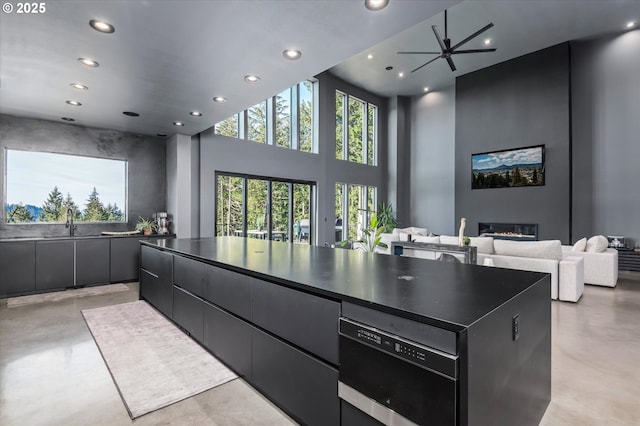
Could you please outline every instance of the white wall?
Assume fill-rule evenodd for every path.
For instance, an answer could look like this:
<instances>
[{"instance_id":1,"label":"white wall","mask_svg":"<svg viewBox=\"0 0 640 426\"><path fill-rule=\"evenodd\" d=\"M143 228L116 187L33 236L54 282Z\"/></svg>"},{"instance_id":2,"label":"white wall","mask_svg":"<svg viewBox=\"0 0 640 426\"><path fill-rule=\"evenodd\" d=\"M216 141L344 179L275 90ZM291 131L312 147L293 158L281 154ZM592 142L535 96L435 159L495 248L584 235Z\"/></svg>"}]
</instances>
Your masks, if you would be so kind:
<instances>
[{"instance_id":1,"label":"white wall","mask_svg":"<svg viewBox=\"0 0 640 426\"><path fill-rule=\"evenodd\" d=\"M423 227L436 234L454 235L457 231L455 226L455 86L411 98L410 177L411 225Z\"/></svg>"}]
</instances>

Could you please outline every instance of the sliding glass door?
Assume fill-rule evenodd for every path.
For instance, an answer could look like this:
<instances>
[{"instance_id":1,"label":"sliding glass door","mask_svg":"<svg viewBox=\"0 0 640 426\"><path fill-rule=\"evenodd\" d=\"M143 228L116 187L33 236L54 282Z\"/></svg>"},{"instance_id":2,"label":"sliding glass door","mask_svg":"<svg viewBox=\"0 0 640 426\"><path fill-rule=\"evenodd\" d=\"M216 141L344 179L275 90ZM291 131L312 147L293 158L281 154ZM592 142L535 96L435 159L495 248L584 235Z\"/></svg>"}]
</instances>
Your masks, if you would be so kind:
<instances>
[{"instance_id":1,"label":"sliding glass door","mask_svg":"<svg viewBox=\"0 0 640 426\"><path fill-rule=\"evenodd\" d=\"M289 181L275 178L220 173L216 174L216 225L215 236L238 236L310 244L312 240L313 208L314 204L312 200L314 183L309 182Z\"/></svg>"}]
</instances>

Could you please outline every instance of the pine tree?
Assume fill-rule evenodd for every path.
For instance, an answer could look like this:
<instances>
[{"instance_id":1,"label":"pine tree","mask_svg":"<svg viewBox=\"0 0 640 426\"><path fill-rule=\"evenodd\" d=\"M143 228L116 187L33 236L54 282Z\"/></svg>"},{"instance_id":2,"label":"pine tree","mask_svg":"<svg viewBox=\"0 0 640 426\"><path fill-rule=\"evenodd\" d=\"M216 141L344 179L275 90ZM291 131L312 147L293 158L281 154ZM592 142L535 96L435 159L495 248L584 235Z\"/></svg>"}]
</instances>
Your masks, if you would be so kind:
<instances>
[{"instance_id":1,"label":"pine tree","mask_svg":"<svg viewBox=\"0 0 640 426\"><path fill-rule=\"evenodd\" d=\"M20 203L13 206L11 210L7 212L7 223L12 223L31 222L35 221L34 215L21 203Z\"/></svg>"},{"instance_id":2,"label":"pine tree","mask_svg":"<svg viewBox=\"0 0 640 426\"><path fill-rule=\"evenodd\" d=\"M44 203L42 207L42 212L39 217L39 221L44 222L60 222L66 220L66 211L63 207L63 194L59 191L57 186L54 186L53 190L49 194L47 199Z\"/></svg>"},{"instance_id":3,"label":"pine tree","mask_svg":"<svg viewBox=\"0 0 640 426\"><path fill-rule=\"evenodd\" d=\"M63 210L65 213L65 217L67 212L70 208L73 212L73 216L75 222L76 221L81 220L82 216L81 212L77 205L73 200L70 194L68 193L67 192L67 196L63 203Z\"/></svg>"},{"instance_id":4,"label":"pine tree","mask_svg":"<svg viewBox=\"0 0 640 426\"><path fill-rule=\"evenodd\" d=\"M112 204L108 202L106 209L105 209L107 217L106 220L112 222L119 222L123 221L123 213L118 207L116 203Z\"/></svg>"},{"instance_id":5,"label":"pine tree","mask_svg":"<svg viewBox=\"0 0 640 426\"><path fill-rule=\"evenodd\" d=\"M84 221L91 222L96 222L103 221L107 220L107 214L103 205L98 196L99 195L95 187L94 187L89 197L84 213Z\"/></svg>"}]
</instances>

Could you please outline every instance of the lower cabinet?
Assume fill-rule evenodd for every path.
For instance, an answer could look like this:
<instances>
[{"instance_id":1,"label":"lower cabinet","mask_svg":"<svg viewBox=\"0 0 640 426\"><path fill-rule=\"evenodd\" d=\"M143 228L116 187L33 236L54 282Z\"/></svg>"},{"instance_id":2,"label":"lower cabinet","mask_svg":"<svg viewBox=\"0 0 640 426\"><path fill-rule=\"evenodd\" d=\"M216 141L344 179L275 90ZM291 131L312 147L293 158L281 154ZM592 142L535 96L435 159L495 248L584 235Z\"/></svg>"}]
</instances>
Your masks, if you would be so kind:
<instances>
[{"instance_id":1,"label":"lower cabinet","mask_svg":"<svg viewBox=\"0 0 640 426\"><path fill-rule=\"evenodd\" d=\"M173 321L184 328L190 335L193 338L199 342L203 342L203 316L204 302L200 299L178 287L173 286Z\"/></svg>"},{"instance_id":2,"label":"lower cabinet","mask_svg":"<svg viewBox=\"0 0 640 426\"><path fill-rule=\"evenodd\" d=\"M103 238L97 238L95 239L79 239L75 241L76 247L76 286L110 283L110 243L109 239Z\"/></svg>"},{"instance_id":3,"label":"lower cabinet","mask_svg":"<svg viewBox=\"0 0 640 426\"><path fill-rule=\"evenodd\" d=\"M205 302L204 307L204 346L222 361L230 367L239 375L250 381L252 374L252 326L246 322L228 313L217 307Z\"/></svg>"},{"instance_id":4,"label":"lower cabinet","mask_svg":"<svg viewBox=\"0 0 640 426\"><path fill-rule=\"evenodd\" d=\"M149 302L169 318L173 318L173 255L144 246L140 248L141 254L140 281L140 296Z\"/></svg>"},{"instance_id":5,"label":"lower cabinet","mask_svg":"<svg viewBox=\"0 0 640 426\"><path fill-rule=\"evenodd\" d=\"M134 281L138 278L140 254L140 241L148 238L138 237L120 237L111 239L110 254L111 259L110 268L110 278L111 282L119 282Z\"/></svg>"},{"instance_id":6,"label":"lower cabinet","mask_svg":"<svg viewBox=\"0 0 640 426\"><path fill-rule=\"evenodd\" d=\"M253 328L252 363L252 383L293 416L305 424L312 425L340 425L340 403L337 392L338 371L330 366L257 329Z\"/></svg>"},{"instance_id":7,"label":"lower cabinet","mask_svg":"<svg viewBox=\"0 0 640 426\"><path fill-rule=\"evenodd\" d=\"M381 426L384 425L372 417L366 414L362 411L348 403L344 401L341 401L341 425L350 426Z\"/></svg>"},{"instance_id":8,"label":"lower cabinet","mask_svg":"<svg viewBox=\"0 0 640 426\"><path fill-rule=\"evenodd\" d=\"M0 297L30 293L35 292L35 242L12 242L0 243Z\"/></svg>"},{"instance_id":9,"label":"lower cabinet","mask_svg":"<svg viewBox=\"0 0 640 426\"><path fill-rule=\"evenodd\" d=\"M40 290L61 289L74 286L74 240L64 240L60 241L36 241L35 286L36 290Z\"/></svg>"}]
</instances>

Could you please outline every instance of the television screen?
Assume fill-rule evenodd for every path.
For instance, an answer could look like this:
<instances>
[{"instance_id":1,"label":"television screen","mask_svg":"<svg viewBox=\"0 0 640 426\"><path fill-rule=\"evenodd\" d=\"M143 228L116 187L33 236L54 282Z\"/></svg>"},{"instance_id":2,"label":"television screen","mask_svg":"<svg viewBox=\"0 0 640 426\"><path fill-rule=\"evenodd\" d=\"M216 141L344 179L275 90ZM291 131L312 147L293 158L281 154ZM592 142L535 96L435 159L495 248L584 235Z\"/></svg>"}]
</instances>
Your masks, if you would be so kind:
<instances>
[{"instance_id":1,"label":"television screen","mask_svg":"<svg viewBox=\"0 0 640 426\"><path fill-rule=\"evenodd\" d=\"M516 187L533 186L541 186L545 184L544 157L544 145L482 153L472 155L472 189Z\"/></svg>"}]
</instances>

